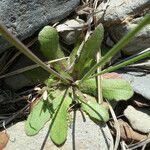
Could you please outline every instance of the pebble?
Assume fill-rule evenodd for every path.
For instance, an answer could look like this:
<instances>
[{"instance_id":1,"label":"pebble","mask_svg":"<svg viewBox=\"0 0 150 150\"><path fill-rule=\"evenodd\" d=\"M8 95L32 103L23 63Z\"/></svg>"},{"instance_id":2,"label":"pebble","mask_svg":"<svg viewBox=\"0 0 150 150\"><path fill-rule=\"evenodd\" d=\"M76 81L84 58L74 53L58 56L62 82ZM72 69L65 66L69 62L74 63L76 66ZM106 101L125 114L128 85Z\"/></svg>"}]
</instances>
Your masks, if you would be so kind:
<instances>
[{"instance_id":1,"label":"pebble","mask_svg":"<svg viewBox=\"0 0 150 150\"><path fill-rule=\"evenodd\" d=\"M143 133L150 133L150 109L143 108L137 109L136 109L130 105L125 109L124 113L125 117L129 120L130 123L133 128L134 129Z\"/></svg>"}]
</instances>

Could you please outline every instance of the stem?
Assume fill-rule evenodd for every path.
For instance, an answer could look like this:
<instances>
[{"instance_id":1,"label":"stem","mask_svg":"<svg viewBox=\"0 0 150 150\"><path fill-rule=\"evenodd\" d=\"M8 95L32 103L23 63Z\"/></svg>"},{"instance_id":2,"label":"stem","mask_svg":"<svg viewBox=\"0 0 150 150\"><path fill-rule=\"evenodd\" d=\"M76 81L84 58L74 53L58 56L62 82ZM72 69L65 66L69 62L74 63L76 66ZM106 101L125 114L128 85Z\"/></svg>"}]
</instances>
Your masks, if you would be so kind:
<instances>
[{"instance_id":1,"label":"stem","mask_svg":"<svg viewBox=\"0 0 150 150\"><path fill-rule=\"evenodd\" d=\"M84 76L79 82L78 80L78 84L80 84L90 76L99 66L104 64L105 63L112 57L122 48L131 41L134 37L143 27L149 23L150 23L150 12L149 14L145 16L143 20L137 25L135 29L134 29L121 39L107 54L101 59L99 63L95 64Z\"/></svg>"},{"instance_id":2,"label":"stem","mask_svg":"<svg viewBox=\"0 0 150 150\"><path fill-rule=\"evenodd\" d=\"M101 72L94 75L89 78L91 78L95 77L99 75L101 75L105 73L113 71L128 65L138 61L145 58L150 57L150 51L148 51L144 53L133 58L119 64L114 66L112 66L102 71Z\"/></svg>"},{"instance_id":3,"label":"stem","mask_svg":"<svg viewBox=\"0 0 150 150\"><path fill-rule=\"evenodd\" d=\"M99 104L103 103L102 90L101 80L101 76L97 76L97 86L98 98L98 102ZM100 60L101 58L101 50L100 48L98 52L97 53L97 57L96 55L97 60L97 64ZM97 73L100 73L101 71L101 67L98 67L97 69Z\"/></svg>"},{"instance_id":4,"label":"stem","mask_svg":"<svg viewBox=\"0 0 150 150\"><path fill-rule=\"evenodd\" d=\"M8 31L6 27L0 22L0 32L9 42L15 46L25 55L40 66L45 70L50 73L62 80L66 82L67 83L68 83L70 82L58 73L52 69L50 68L44 63L35 55L22 43L12 34Z\"/></svg>"}]
</instances>

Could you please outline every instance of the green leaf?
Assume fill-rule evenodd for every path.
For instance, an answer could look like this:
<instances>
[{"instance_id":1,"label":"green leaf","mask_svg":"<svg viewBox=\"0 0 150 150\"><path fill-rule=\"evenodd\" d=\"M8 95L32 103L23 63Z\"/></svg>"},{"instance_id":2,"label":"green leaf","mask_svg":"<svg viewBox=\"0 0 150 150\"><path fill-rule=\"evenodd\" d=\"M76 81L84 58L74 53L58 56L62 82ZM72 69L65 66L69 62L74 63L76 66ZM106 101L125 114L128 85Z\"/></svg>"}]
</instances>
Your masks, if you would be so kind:
<instances>
[{"instance_id":1,"label":"green leaf","mask_svg":"<svg viewBox=\"0 0 150 150\"><path fill-rule=\"evenodd\" d=\"M82 49L78 60L76 61L73 72L73 75L76 75L76 78L79 79L90 69L91 66L92 68L93 63L95 63L94 59L97 51L99 50L101 43L103 39L104 33L104 29L101 23L100 25L98 25L89 38L85 43Z\"/></svg>"},{"instance_id":2,"label":"green leaf","mask_svg":"<svg viewBox=\"0 0 150 150\"><path fill-rule=\"evenodd\" d=\"M69 64L72 65L72 64L75 60L76 58L77 52L83 40L83 38L79 37L79 38L75 44L75 45L69 57Z\"/></svg>"},{"instance_id":3,"label":"green leaf","mask_svg":"<svg viewBox=\"0 0 150 150\"><path fill-rule=\"evenodd\" d=\"M103 79L102 82L102 91L103 97L109 100L115 100L117 101L122 100L126 100L130 99L133 95L134 93L132 88L128 82L122 79Z\"/></svg>"},{"instance_id":4,"label":"green leaf","mask_svg":"<svg viewBox=\"0 0 150 150\"><path fill-rule=\"evenodd\" d=\"M51 106L48 101L46 101L40 100L33 108L27 119L27 121L25 123L25 130L26 134L30 136L33 135L37 134L44 126L46 123L47 122L49 121L53 112L53 110Z\"/></svg>"},{"instance_id":5,"label":"green leaf","mask_svg":"<svg viewBox=\"0 0 150 150\"><path fill-rule=\"evenodd\" d=\"M59 89L55 90L53 96L55 97L52 102L53 108L55 111L61 104L62 100L64 96L65 91L64 87L59 87Z\"/></svg>"},{"instance_id":6,"label":"green leaf","mask_svg":"<svg viewBox=\"0 0 150 150\"><path fill-rule=\"evenodd\" d=\"M40 32L38 36L38 38L40 45L40 50L44 56L48 58L50 60L52 60L64 57L66 56L64 54L60 47L59 42L59 36L57 30L53 27L49 26L45 26ZM69 73L68 75L65 71L67 67L67 63L66 60L64 60L57 62L52 64L52 65L55 69L57 71L62 74L66 75L66 77L70 78Z\"/></svg>"},{"instance_id":7,"label":"green leaf","mask_svg":"<svg viewBox=\"0 0 150 150\"><path fill-rule=\"evenodd\" d=\"M59 37L58 33L56 29L50 26L45 26L40 32L38 36L38 38L40 45L40 49L43 55L46 57L50 60L52 60L57 58L64 57L64 56L63 52L59 49Z\"/></svg>"},{"instance_id":8,"label":"green leaf","mask_svg":"<svg viewBox=\"0 0 150 150\"><path fill-rule=\"evenodd\" d=\"M71 97L68 95L67 90L64 94L64 96L61 100L61 103L56 112L52 120L50 134L50 136L52 140L56 145L60 145L64 143L67 137L67 127L68 129L67 118L68 114L67 111L72 101Z\"/></svg>"},{"instance_id":9,"label":"green leaf","mask_svg":"<svg viewBox=\"0 0 150 150\"><path fill-rule=\"evenodd\" d=\"M107 122L109 119L109 115L108 110L101 105L96 102L92 101L88 101L87 103L82 101L81 105L81 109L88 114L90 118L95 120L98 121Z\"/></svg>"},{"instance_id":10,"label":"green leaf","mask_svg":"<svg viewBox=\"0 0 150 150\"><path fill-rule=\"evenodd\" d=\"M79 84L79 89L84 93L89 94L89 95L97 97L97 87L95 78L90 78L92 79L85 80L80 86Z\"/></svg>"},{"instance_id":11,"label":"green leaf","mask_svg":"<svg viewBox=\"0 0 150 150\"><path fill-rule=\"evenodd\" d=\"M133 95L134 93L132 88L129 83L125 80L121 79L103 79L101 83L102 87L102 93L103 97L107 99L108 100L114 100L118 101L122 100L126 100L130 99ZM95 78L90 78L92 79L85 80L79 87L80 90L85 93L97 97L97 87Z\"/></svg>"}]
</instances>

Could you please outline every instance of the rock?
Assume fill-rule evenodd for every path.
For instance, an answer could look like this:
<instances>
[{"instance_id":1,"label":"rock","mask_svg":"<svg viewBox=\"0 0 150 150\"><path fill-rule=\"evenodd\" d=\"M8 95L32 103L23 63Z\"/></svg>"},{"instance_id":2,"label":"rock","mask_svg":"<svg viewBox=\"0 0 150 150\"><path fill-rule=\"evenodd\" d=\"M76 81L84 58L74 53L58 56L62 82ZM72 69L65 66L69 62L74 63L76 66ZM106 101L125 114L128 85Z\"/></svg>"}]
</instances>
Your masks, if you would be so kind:
<instances>
[{"instance_id":1,"label":"rock","mask_svg":"<svg viewBox=\"0 0 150 150\"><path fill-rule=\"evenodd\" d=\"M146 49L150 47L150 25L145 26L137 35L136 35L132 41L125 46L122 50L123 53L127 55L131 55ZM140 18L133 19L130 23L126 24L120 24L116 26L111 26L108 30L108 31L110 34L112 38L116 43L123 37L128 33L134 29L137 25L143 18L144 17L140 17Z\"/></svg>"},{"instance_id":2,"label":"rock","mask_svg":"<svg viewBox=\"0 0 150 150\"><path fill-rule=\"evenodd\" d=\"M56 27L56 28L58 31L59 33L60 31L60 35L62 38L64 43L66 43L68 45L74 44L77 40L82 31L82 27L84 23L84 21L80 19L71 19L73 20L68 20L61 24Z\"/></svg>"},{"instance_id":3,"label":"rock","mask_svg":"<svg viewBox=\"0 0 150 150\"><path fill-rule=\"evenodd\" d=\"M96 13L97 19L100 19L102 23L103 23L107 26L109 26L113 24L120 24L123 20L133 18L131 17L137 16L141 16L143 12L144 13L150 9L150 1L148 0L130 0L110 0L110 3L109 1L108 6L104 13L102 12L104 9L106 5L106 2L104 1L98 6L97 11L97 15ZM115 27L117 27L116 25Z\"/></svg>"},{"instance_id":4,"label":"rock","mask_svg":"<svg viewBox=\"0 0 150 150\"><path fill-rule=\"evenodd\" d=\"M97 19L101 19L99 20L109 29L107 29L112 38L114 42L117 42L123 37L130 31L134 29L137 24L142 20L146 13L147 12L150 10L150 0L126 0L128 1L122 0L110 0L110 3L109 1L108 6L104 12L103 11L106 6L106 2L104 1L98 6L97 11L98 12L96 15ZM149 47L150 47L150 25L146 26L148 27L144 27L144 29L140 31L136 37L127 45L121 50L125 53L125 54L130 55L134 54Z\"/></svg>"},{"instance_id":5,"label":"rock","mask_svg":"<svg viewBox=\"0 0 150 150\"><path fill-rule=\"evenodd\" d=\"M148 74L144 73L144 74L140 72L133 72L133 71L131 72L123 72L121 73L122 77L123 78L129 82L133 88L135 92L150 100L150 74ZM138 69L136 70L138 71Z\"/></svg>"},{"instance_id":6,"label":"rock","mask_svg":"<svg viewBox=\"0 0 150 150\"><path fill-rule=\"evenodd\" d=\"M144 133L150 133L150 109L146 109L146 108L143 109L139 108L141 109L136 109L133 107L129 105L125 110L124 113L125 116L129 121L131 125L134 129Z\"/></svg>"},{"instance_id":7,"label":"rock","mask_svg":"<svg viewBox=\"0 0 150 150\"><path fill-rule=\"evenodd\" d=\"M24 87L35 85L42 82L45 79L49 77L49 73L41 68L39 66L38 68L20 73L7 77L6 76L3 80L3 85L6 89L17 90L18 90ZM34 63L28 58L24 55L22 53L15 61L11 67L10 67L8 72L12 72L18 70L18 69L22 69L28 66L34 65ZM40 59L44 61L43 57L36 51L37 52L36 54ZM33 51L34 47L37 51L37 48L34 46L29 48ZM33 71L33 75L32 73Z\"/></svg>"},{"instance_id":8,"label":"rock","mask_svg":"<svg viewBox=\"0 0 150 150\"><path fill-rule=\"evenodd\" d=\"M38 30L49 23L56 22L64 18L72 12L78 4L79 4L80 0L66 0L68 1L60 0L55 0L51 1L47 0L31 0L23 0L19 1L13 0L3 0L1 1L0 2L0 19L7 27L9 31L10 31L21 40L23 40L30 36ZM7 48L10 46L1 36L0 38L0 53L1 53Z\"/></svg>"},{"instance_id":9,"label":"rock","mask_svg":"<svg viewBox=\"0 0 150 150\"><path fill-rule=\"evenodd\" d=\"M114 144L110 142L111 136L109 130L107 130L106 126L102 125L97 125L86 116L85 115L86 120L84 123L82 116L82 115L79 111L76 114L75 129L75 133L73 130L73 126L69 129L68 134L67 140L63 146L58 148L51 141L48 136L48 139L43 149L46 150L52 149L53 150L60 150L58 149L65 150L69 150L73 149L82 150L91 150L94 146L94 150L100 150L98 149L109 150L107 149L111 150L114 148L110 147ZM32 150L37 149L37 150L41 149L42 144L44 140L49 127L49 123L47 124L46 124L45 128L41 130L39 134L30 137L25 135L24 128L24 122L20 122L14 125L9 128L8 129L8 133L10 137L10 139L14 138L14 143L10 140L5 149L3 150L10 150L15 149L13 150L18 150L23 148L25 150ZM105 138L104 136L105 133Z\"/></svg>"}]
</instances>

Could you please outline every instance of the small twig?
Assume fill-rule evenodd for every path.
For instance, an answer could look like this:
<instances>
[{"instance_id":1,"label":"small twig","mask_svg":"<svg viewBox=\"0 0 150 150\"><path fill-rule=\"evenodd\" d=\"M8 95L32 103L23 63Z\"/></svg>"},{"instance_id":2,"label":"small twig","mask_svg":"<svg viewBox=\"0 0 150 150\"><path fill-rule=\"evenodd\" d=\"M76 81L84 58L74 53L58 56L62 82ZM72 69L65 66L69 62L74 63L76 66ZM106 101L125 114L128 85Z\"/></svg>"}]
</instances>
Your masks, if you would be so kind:
<instances>
[{"instance_id":1,"label":"small twig","mask_svg":"<svg viewBox=\"0 0 150 150\"><path fill-rule=\"evenodd\" d=\"M21 53L22 52L17 52L8 62L7 64L6 62L6 64L2 70L0 71L0 75L1 74L7 70L8 68L12 63Z\"/></svg>"},{"instance_id":2,"label":"small twig","mask_svg":"<svg viewBox=\"0 0 150 150\"><path fill-rule=\"evenodd\" d=\"M133 150L143 146L144 145L150 143L150 138L149 138L147 139L146 139L137 143L133 144L127 146L127 150Z\"/></svg>"},{"instance_id":3,"label":"small twig","mask_svg":"<svg viewBox=\"0 0 150 150\"><path fill-rule=\"evenodd\" d=\"M112 136L111 132L107 124L106 123L106 127L105 127L110 134L109 138L111 145L110 143L109 150L114 150L114 140Z\"/></svg>"},{"instance_id":4,"label":"small twig","mask_svg":"<svg viewBox=\"0 0 150 150\"><path fill-rule=\"evenodd\" d=\"M28 108L30 104L27 104L26 106L17 112L12 116L7 118L5 121L5 125L9 124L12 120L13 120L22 112ZM0 124L0 127L3 127L3 124Z\"/></svg>"},{"instance_id":5,"label":"small twig","mask_svg":"<svg viewBox=\"0 0 150 150\"><path fill-rule=\"evenodd\" d=\"M141 150L145 150L147 144L145 144L143 145Z\"/></svg>"}]
</instances>

